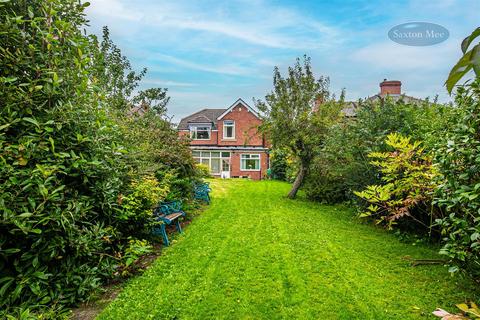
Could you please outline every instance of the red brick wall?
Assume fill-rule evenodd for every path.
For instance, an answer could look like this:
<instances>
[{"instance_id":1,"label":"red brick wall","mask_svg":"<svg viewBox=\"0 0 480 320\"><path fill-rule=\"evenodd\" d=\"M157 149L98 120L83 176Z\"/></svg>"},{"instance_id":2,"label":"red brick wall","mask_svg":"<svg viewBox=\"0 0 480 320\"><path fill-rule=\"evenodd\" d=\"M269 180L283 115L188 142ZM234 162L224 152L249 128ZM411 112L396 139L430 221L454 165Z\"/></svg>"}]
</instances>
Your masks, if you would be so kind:
<instances>
[{"instance_id":1,"label":"red brick wall","mask_svg":"<svg viewBox=\"0 0 480 320\"><path fill-rule=\"evenodd\" d=\"M250 151L235 151L231 153L231 174L230 172L231 177L238 177L242 176L245 177L249 177L254 180L258 180L262 179L266 176L268 167L268 156L266 152ZM252 170L244 171L241 170L240 158L240 154L260 154L260 171L250 171Z\"/></svg>"},{"instance_id":2,"label":"red brick wall","mask_svg":"<svg viewBox=\"0 0 480 320\"><path fill-rule=\"evenodd\" d=\"M218 138L219 136L218 145L221 146L262 146L263 142L262 135L258 133L257 127L261 124L261 120L260 120L242 104L238 104L226 115L217 123L218 129ZM231 120L235 121L235 139L223 139L223 120Z\"/></svg>"}]
</instances>

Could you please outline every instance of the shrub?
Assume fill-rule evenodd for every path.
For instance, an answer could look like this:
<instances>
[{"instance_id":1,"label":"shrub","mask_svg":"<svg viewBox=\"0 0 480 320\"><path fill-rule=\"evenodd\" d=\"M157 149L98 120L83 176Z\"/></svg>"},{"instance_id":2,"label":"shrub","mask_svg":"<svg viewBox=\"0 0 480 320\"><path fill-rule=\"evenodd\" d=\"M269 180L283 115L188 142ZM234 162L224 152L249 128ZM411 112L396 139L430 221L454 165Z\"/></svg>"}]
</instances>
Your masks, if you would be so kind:
<instances>
[{"instance_id":1,"label":"shrub","mask_svg":"<svg viewBox=\"0 0 480 320\"><path fill-rule=\"evenodd\" d=\"M203 178L206 178L211 177L210 170L208 166L203 164L196 164L195 166L199 176Z\"/></svg>"},{"instance_id":2,"label":"shrub","mask_svg":"<svg viewBox=\"0 0 480 320\"><path fill-rule=\"evenodd\" d=\"M161 185L155 177L151 176L146 176L136 180L132 181L129 193L125 195L120 195L119 200L121 203L121 209L117 211L115 218L117 225L117 230L125 235L141 238L148 237L155 223L152 213L152 209L159 204L162 200L166 198L169 191L170 180L165 179Z\"/></svg>"},{"instance_id":3,"label":"shrub","mask_svg":"<svg viewBox=\"0 0 480 320\"><path fill-rule=\"evenodd\" d=\"M355 119L345 118L343 122L330 128L322 146L320 146L317 152L304 188L308 197L313 200L331 203L353 200L357 200L352 191L365 189L369 185L378 184L380 175L376 167L371 164L367 156L371 152L387 152L389 147L385 142L388 134L396 132L406 136L410 136L414 141L423 141L423 147L430 152L434 147L445 135L457 117L458 109L447 105L441 105L427 101L420 103L408 103L401 99L395 101L387 97L385 100L373 102L369 101L360 101Z\"/></svg>"},{"instance_id":4,"label":"shrub","mask_svg":"<svg viewBox=\"0 0 480 320\"><path fill-rule=\"evenodd\" d=\"M370 204L360 217L375 217L377 223L384 224L390 228L400 220L407 219L414 221L426 228L430 227L434 212L431 206L433 192L436 187L434 180L437 174L432 164L431 156L425 153L419 142L411 143L409 138L393 133L387 137L386 144L394 150L390 152L372 152L367 157L377 159L371 162L374 166L378 167L382 175L381 179L383 183L369 186L364 190L355 194Z\"/></svg>"},{"instance_id":5,"label":"shrub","mask_svg":"<svg viewBox=\"0 0 480 320\"><path fill-rule=\"evenodd\" d=\"M124 254L121 258L120 271L119 271L122 276L127 276L139 269L135 264L141 257L152 252L154 248L146 240L130 239L127 247L124 251Z\"/></svg>"},{"instance_id":6,"label":"shrub","mask_svg":"<svg viewBox=\"0 0 480 320\"><path fill-rule=\"evenodd\" d=\"M87 74L90 57L86 53L92 45L79 29L85 21L82 13L84 6L75 1L51 1L38 2L8 2L0 4L1 28L4 32L0 36L1 75L0 82L0 209L2 217L0 228L0 308L5 310L10 306L23 305L72 304L86 296L88 292L100 284L102 276L111 272L112 266L102 253L112 253L112 244L106 240L115 236L115 229L110 227L115 210L119 208L116 200L128 168L121 166L117 160L125 150L119 142L121 138L116 132L114 123L98 105L98 98L90 84Z\"/></svg>"},{"instance_id":7,"label":"shrub","mask_svg":"<svg viewBox=\"0 0 480 320\"><path fill-rule=\"evenodd\" d=\"M114 277L125 249L131 255L142 252L130 246L147 237L152 219L150 209L165 197L174 179L196 178L190 151L184 142L179 140L171 124L162 117L163 106L168 100L163 89L141 92L135 97L130 97L141 76L130 72L128 61L107 40L102 47L92 36L85 36L82 29L85 25L84 8L88 5L75 0L57 0L35 1L18 0L0 2L0 171L0 317L5 318L10 313L24 317L41 310L57 313L65 306L71 306L86 298L91 291L108 279ZM126 116L135 101L153 105L144 117ZM162 100L153 103L155 97Z\"/></svg>"},{"instance_id":8,"label":"shrub","mask_svg":"<svg viewBox=\"0 0 480 320\"><path fill-rule=\"evenodd\" d=\"M288 161L288 152L285 150L279 149L275 149L270 153L271 169L271 178L277 180L286 181L287 179Z\"/></svg>"},{"instance_id":9,"label":"shrub","mask_svg":"<svg viewBox=\"0 0 480 320\"><path fill-rule=\"evenodd\" d=\"M454 260L451 271L466 269L478 277L480 273L480 115L480 78L465 87L460 87L455 98L456 104L463 113L448 136L448 142L438 148L436 158L440 175L438 180L440 184L435 199L435 203L442 207L447 213L442 219L437 220L437 224L441 227L445 244L441 252Z\"/></svg>"}]
</instances>

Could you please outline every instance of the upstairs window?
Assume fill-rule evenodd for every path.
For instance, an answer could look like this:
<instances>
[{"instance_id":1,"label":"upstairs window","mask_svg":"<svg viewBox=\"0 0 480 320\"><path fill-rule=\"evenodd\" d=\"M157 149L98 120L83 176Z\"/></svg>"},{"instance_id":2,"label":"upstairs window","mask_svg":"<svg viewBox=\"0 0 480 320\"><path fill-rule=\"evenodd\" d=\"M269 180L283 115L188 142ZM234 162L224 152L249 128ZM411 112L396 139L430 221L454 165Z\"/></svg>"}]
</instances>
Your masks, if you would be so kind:
<instances>
[{"instance_id":1,"label":"upstairs window","mask_svg":"<svg viewBox=\"0 0 480 320\"><path fill-rule=\"evenodd\" d=\"M232 120L225 120L223 123L223 138L226 139L234 139L235 137L235 122Z\"/></svg>"},{"instance_id":2,"label":"upstairs window","mask_svg":"<svg viewBox=\"0 0 480 320\"><path fill-rule=\"evenodd\" d=\"M211 127L207 126L191 126L190 129L190 135L191 139L196 140L210 140L211 132Z\"/></svg>"}]
</instances>

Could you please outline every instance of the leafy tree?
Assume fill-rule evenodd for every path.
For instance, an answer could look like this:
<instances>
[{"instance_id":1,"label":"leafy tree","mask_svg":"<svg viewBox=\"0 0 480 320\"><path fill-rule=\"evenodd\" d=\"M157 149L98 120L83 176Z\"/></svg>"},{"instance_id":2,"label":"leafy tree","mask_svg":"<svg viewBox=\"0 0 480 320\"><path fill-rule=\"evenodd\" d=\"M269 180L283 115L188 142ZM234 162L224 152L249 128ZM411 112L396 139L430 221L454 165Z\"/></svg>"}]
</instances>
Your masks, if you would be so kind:
<instances>
[{"instance_id":1,"label":"leafy tree","mask_svg":"<svg viewBox=\"0 0 480 320\"><path fill-rule=\"evenodd\" d=\"M166 112L168 103L170 99L167 95L167 89L157 88L150 88L139 92L132 100L133 104L138 104L147 108L153 111L160 116L164 116Z\"/></svg>"},{"instance_id":2,"label":"leafy tree","mask_svg":"<svg viewBox=\"0 0 480 320\"><path fill-rule=\"evenodd\" d=\"M263 123L261 128L271 140L274 148L286 148L295 158L298 165L298 172L288 195L289 199L295 197L307 174L315 153L315 148L321 145L328 128L339 118L339 107L329 93L329 79L325 77L315 78L312 71L310 59L305 55L302 62L298 57L294 66L288 68L287 77L283 78L277 66L274 70L273 80L274 90L265 96L265 101L257 100L256 105L263 115Z\"/></svg>"}]
</instances>

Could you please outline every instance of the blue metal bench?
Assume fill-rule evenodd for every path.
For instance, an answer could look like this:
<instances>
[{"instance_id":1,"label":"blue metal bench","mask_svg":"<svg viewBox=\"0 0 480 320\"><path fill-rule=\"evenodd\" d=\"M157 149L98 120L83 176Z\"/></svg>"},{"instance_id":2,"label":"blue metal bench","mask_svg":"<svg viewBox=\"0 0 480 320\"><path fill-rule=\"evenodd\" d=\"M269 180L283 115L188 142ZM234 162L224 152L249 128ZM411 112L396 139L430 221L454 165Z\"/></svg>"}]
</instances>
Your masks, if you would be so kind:
<instances>
[{"instance_id":1,"label":"blue metal bench","mask_svg":"<svg viewBox=\"0 0 480 320\"><path fill-rule=\"evenodd\" d=\"M154 229L154 234L160 233L166 246L169 246L169 242L168 237L166 231L166 225L170 225L173 223L175 223L177 231L182 234L181 226L178 218L186 216L186 213L182 209L180 201L172 201L170 202L164 202L154 209L154 215L158 221L163 222L158 228Z\"/></svg>"},{"instance_id":2,"label":"blue metal bench","mask_svg":"<svg viewBox=\"0 0 480 320\"><path fill-rule=\"evenodd\" d=\"M209 193L211 190L209 186L209 183L205 182L201 183L196 183L194 186L194 197L196 200L200 200L205 201L208 205L210 202L210 198Z\"/></svg>"}]
</instances>

